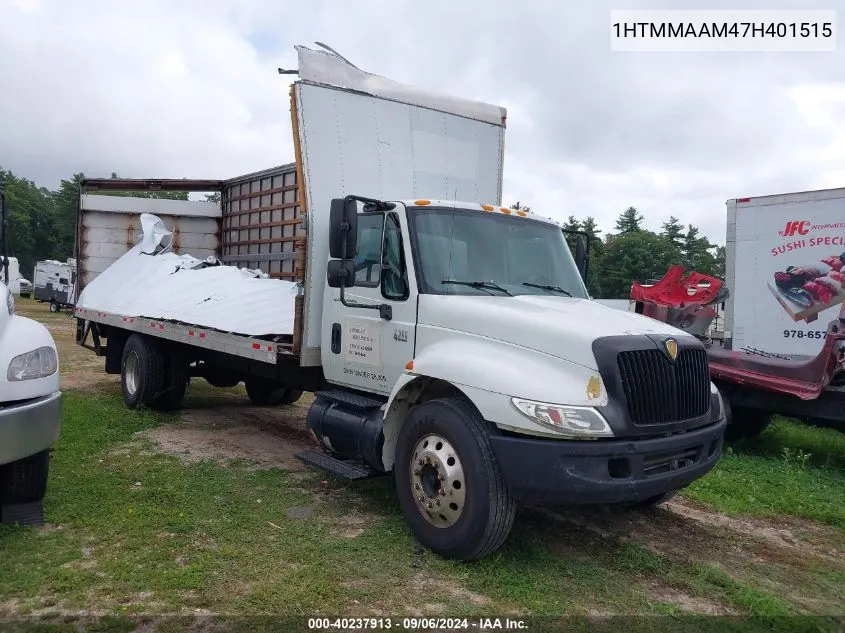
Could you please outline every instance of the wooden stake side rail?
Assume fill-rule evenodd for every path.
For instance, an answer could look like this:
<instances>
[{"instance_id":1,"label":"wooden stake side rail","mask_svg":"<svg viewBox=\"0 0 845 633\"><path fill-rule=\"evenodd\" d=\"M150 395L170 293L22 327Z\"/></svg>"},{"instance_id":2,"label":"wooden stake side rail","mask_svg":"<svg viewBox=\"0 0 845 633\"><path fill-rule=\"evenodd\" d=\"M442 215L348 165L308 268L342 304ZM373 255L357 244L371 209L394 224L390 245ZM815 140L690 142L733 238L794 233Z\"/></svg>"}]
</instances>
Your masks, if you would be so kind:
<instances>
[{"instance_id":1,"label":"wooden stake side rail","mask_svg":"<svg viewBox=\"0 0 845 633\"><path fill-rule=\"evenodd\" d=\"M248 336L221 332L213 329L141 317L130 317L74 307L74 314L78 318L184 344L205 348L219 352L271 364L277 364L278 354L292 354L292 343L276 342Z\"/></svg>"}]
</instances>

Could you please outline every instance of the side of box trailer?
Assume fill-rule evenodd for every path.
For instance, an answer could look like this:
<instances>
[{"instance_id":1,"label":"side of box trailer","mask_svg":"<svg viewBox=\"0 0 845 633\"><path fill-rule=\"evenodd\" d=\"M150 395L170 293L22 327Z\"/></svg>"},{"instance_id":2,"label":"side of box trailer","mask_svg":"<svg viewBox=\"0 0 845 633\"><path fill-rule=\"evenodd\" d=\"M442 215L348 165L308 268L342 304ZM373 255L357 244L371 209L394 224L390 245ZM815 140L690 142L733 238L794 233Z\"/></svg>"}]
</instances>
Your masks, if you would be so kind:
<instances>
[{"instance_id":1,"label":"side of box trailer","mask_svg":"<svg viewBox=\"0 0 845 633\"><path fill-rule=\"evenodd\" d=\"M731 199L727 203L726 282L731 291L726 307L725 322L725 339L727 349L749 350L798 358L815 356L822 348L827 323L837 315L838 306L845 300L845 278L841 277L845 253L845 189L829 189L750 198Z\"/></svg>"}]
</instances>

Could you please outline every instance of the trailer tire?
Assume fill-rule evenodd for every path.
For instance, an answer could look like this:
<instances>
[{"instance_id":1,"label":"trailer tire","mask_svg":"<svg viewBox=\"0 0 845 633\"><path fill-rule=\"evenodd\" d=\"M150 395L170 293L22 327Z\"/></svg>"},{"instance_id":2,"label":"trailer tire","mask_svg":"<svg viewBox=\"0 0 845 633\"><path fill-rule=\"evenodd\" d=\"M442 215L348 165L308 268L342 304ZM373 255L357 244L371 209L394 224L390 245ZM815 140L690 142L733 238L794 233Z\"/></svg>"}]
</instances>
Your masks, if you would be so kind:
<instances>
[{"instance_id":1,"label":"trailer tire","mask_svg":"<svg viewBox=\"0 0 845 633\"><path fill-rule=\"evenodd\" d=\"M59 312L60 308L58 304L55 301L51 300L49 306L49 308L50 312L55 313Z\"/></svg>"},{"instance_id":2,"label":"trailer tire","mask_svg":"<svg viewBox=\"0 0 845 633\"><path fill-rule=\"evenodd\" d=\"M127 339L123 352L121 366L121 385L124 401L129 408L136 409L147 407L153 407L156 403L165 386L165 360L159 344L138 334L133 334Z\"/></svg>"},{"instance_id":3,"label":"trailer tire","mask_svg":"<svg viewBox=\"0 0 845 633\"><path fill-rule=\"evenodd\" d=\"M725 433L725 440L732 441L742 439L751 439L759 436L768 427L771 422L772 414L768 412L759 410L740 407L730 407L730 415Z\"/></svg>"},{"instance_id":4,"label":"trailer tire","mask_svg":"<svg viewBox=\"0 0 845 633\"><path fill-rule=\"evenodd\" d=\"M486 423L472 406L463 400L454 398L441 398L427 401L413 408L399 431L394 468L394 477L398 498L405 518L418 541L442 557L464 561L476 560L491 554L503 545L513 525L516 503L506 485L490 445L489 437L498 431ZM443 506L435 505L429 513L428 502L436 504L443 499Z\"/></svg>"},{"instance_id":5,"label":"trailer tire","mask_svg":"<svg viewBox=\"0 0 845 633\"><path fill-rule=\"evenodd\" d=\"M252 403L257 406L275 406L283 403L289 389L272 381L255 378L250 378L245 381L245 387L249 398Z\"/></svg>"},{"instance_id":6,"label":"trailer tire","mask_svg":"<svg viewBox=\"0 0 845 633\"><path fill-rule=\"evenodd\" d=\"M46 449L28 457L0 466L0 507L41 501L46 494L49 466L50 449Z\"/></svg>"}]
</instances>

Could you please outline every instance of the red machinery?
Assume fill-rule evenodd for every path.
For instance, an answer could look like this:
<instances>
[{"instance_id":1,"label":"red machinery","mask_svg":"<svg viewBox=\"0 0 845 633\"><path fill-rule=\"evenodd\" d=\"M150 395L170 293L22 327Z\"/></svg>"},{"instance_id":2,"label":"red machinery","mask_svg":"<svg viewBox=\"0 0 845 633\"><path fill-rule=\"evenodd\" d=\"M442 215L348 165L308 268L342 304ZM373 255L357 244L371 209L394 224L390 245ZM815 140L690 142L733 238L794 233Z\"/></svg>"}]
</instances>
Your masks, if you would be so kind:
<instances>
[{"instance_id":1,"label":"red machinery","mask_svg":"<svg viewBox=\"0 0 845 633\"><path fill-rule=\"evenodd\" d=\"M805 361L790 360L754 350L732 351L714 347L707 332L716 312L712 306L726 299L730 292L719 279L693 272L685 276L683 266L672 266L664 277L651 286L633 282L630 296L637 312L690 332L700 338L707 346L711 378L721 392L727 408L729 424L727 435L734 438L755 436L764 430L774 412L792 416L811 423L842 428L845 416L845 304L841 310L839 316L829 324L823 347L816 357Z\"/></svg>"}]
</instances>

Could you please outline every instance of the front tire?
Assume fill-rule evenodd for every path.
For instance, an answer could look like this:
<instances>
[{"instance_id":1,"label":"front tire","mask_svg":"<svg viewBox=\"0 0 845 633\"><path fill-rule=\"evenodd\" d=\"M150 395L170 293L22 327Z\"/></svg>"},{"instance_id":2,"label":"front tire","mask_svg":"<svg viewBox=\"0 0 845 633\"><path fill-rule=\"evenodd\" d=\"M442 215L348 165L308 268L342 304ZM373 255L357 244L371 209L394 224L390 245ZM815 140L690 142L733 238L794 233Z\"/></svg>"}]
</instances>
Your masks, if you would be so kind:
<instances>
[{"instance_id":1,"label":"front tire","mask_svg":"<svg viewBox=\"0 0 845 633\"><path fill-rule=\"evenodd\" d=\"M480 559L494 552L503 545L512 527L516 508L515 500L506 486L489 442L490 435L495 432L467 402L453 398L442 398L428 401L413 408L399 432L394 469L395 485L404 516L414 534L421 543L442 557L466 561Z\"/></svg>"},{"instance_id":2,"label":"front tire","mask_svg":"<svg viewBox=\"0 0 845 633\"><path fill-rule=\"evenodd\" d=\"M33 502L42 500L46 494L49 465L49 454L51 450L47 449L28 457L0 466L0 505L10 505Z\"/></svg>"}]
</instances>

